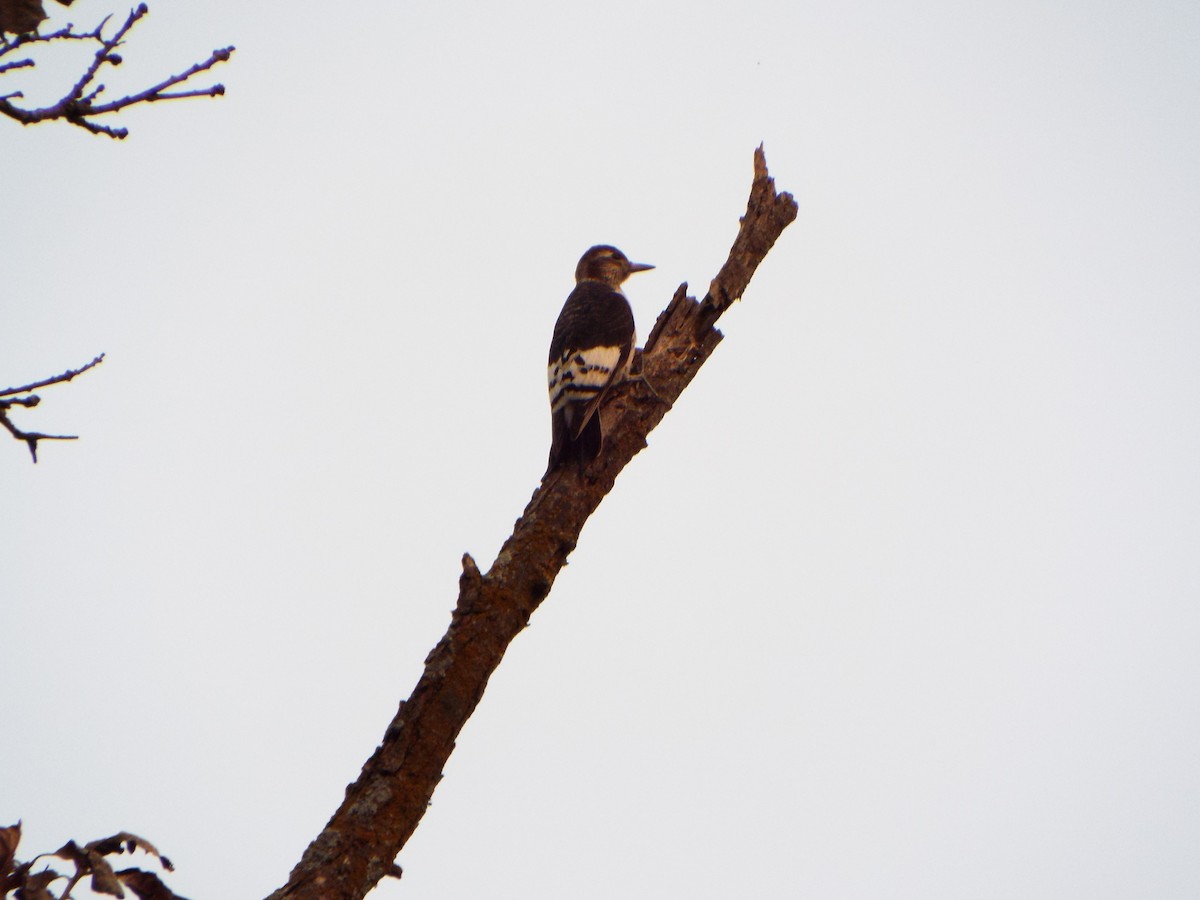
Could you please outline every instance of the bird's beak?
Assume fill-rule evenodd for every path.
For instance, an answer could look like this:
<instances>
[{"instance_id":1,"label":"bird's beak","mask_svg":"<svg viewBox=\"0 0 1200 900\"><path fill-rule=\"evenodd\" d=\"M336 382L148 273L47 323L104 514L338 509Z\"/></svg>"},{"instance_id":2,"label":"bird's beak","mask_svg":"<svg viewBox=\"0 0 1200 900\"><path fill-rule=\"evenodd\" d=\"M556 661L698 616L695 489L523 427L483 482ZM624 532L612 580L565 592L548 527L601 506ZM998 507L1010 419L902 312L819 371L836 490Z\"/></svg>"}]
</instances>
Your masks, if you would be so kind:
<instances>
[{"instance_id":1,"label":"bird's beak","mask_svg":"<svg viewBox=\"0 0 1200 900\"><path fill-rule=\"evenodd\" d=\"M640 263L630 263L629 267L631 274L633 273L650 270L655 268L655 265Z\"/></svg>"}]
</instances>

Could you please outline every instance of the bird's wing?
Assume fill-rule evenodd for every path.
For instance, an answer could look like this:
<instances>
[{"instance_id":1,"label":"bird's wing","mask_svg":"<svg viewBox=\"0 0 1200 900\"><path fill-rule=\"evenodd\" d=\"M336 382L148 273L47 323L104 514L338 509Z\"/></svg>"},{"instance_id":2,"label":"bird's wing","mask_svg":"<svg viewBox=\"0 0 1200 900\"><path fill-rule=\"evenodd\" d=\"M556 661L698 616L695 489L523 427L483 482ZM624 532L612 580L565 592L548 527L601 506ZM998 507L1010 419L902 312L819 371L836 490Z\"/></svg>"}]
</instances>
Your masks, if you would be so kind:
<instances>
[{"instance_id":1,"label":"bird's wing","mask_svg":"<svg viewBox=\"0 0 1200 900\"><path fill-rule=\"evenodd\" d=\"M564 306L555 327L548 363L548 383L552 410L556 415L562 411L571 441L577 439L613 384L623 377L631 359L636 338L632 311L624 295L599 282L585 281L577 285Z\"/></svg>"},{"instance_id":2,"label":"bird's wing","mask_svg":"<svg viewBox=\"0 0 1200 900\"><path fill-rule=\"evenodd\" d=\"M596 364L605 377L597 390L586 404L569 416L569 428L571 439L576 440L595 414L612 386L622 378L628 365L632 350L632 341L628 347L603 347L604 362Z\"/></svg>"}]
</instances>

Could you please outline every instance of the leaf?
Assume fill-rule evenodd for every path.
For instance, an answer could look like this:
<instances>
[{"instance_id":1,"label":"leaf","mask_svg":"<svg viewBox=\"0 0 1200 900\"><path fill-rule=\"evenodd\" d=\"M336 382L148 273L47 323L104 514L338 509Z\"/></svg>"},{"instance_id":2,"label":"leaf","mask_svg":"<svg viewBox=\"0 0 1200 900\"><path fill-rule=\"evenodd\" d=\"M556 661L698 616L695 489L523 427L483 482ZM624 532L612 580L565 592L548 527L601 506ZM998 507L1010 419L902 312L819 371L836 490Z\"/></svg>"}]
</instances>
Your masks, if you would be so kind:
<instances>
[{"instance_id":1,"label":"leaf","mask_svg":"<svg viewBox=\"0 0 1200 900\"><path fill-rule=\"evenodd\" d=\"M0 0L0 32L5 32L17 35L35 31L40 23L47 17L40 0Z\"/></svg>"},{"instance_id":2,"label":"leaf","mask_svg":"<svg viewBox=\"0 0 1200 900\"><path fill-rule=\"evenodd\" d=\"M85 851L103 856L125 852L131 853L139 849L158 858L165 869L172 872L174 868L169 859L160 853L156 847L144 838L129 832L120 832L113 835L93 841L86 845Z\"/></svg>"},{"instance_id":3,"label":"leaf","mask_svg":"<svg viewBox=\"0 0 1200 900\"><path fill-rule=\"evenodd\" d=\"M173 893L155 874L134 867L116 872L104 857L139 850L155 856L167 870L174 870L170 860L161 854L154 845L137 835L127 832L121 832L91 842L81 847L71 839L52 855L73 863L77 869L71 883L90 874L90 887L94 893L124 898L126 886L141 900L187 900ZM63 877L53 870L47 869L34 875L29 875L30 863L16 863L15 854L21 835L20 822L12 826L0 828L0 898L8 897L13 891L22 900L57 900L47 886Z\"/></svg>"},{"instance_id":4,"label":"leaf","mask_svg":"<svg viewBox=\"0 0 1200 900\"><path fill-rule=\"evenodd\" d=\"M60 858L74 863L77 868L84 869L88 868L89 862L86 851L78 846L74 840L70 840L51 855L56 856Z\"/></svg>"},{"instance_id":5,"label":"leaf","mask_svg":"<svg viewBox=\"0 0 1200 900\"><path fill-rule=\"evenodd\" d=\"M117 876L125 886L129 888L140 900L187 900L171 891L155 874L134 868L117 871Z\"/></svg>"},{"instance_id":6,"label":"leaf","mask_svg":"<svg viewBox=\"0 0 1200 900\"><path fill-rule=\"evenodd\" d=\"M0 890L8 890L10 877L13 873L15 865L15 853L21 837L21 826L19 822L12 826L0 828Z\"/></svg>"},{"instance_id":7,"label":"leaf","mask_svg":"<svg viewBox=\"0 0 1200 900\"><path fill-rule=\"evenodd\" d=\"M120 898L124 898L125 894L120 881L109 864L97 853L89 854L92 867L91 888L94 892L111 895Z\"/></svg>"},{"instance_id":8,"label":"leaf","mask_svg":"<svg viewBox=\"0 0 1200 900\"><path fill-rule=\"evenodd\" d=\"M47 889L47 885L62 877L52 870L46 870L27 877L21 889L21 900L55 900L51 892Z\"/></svg>"}]
</instances>

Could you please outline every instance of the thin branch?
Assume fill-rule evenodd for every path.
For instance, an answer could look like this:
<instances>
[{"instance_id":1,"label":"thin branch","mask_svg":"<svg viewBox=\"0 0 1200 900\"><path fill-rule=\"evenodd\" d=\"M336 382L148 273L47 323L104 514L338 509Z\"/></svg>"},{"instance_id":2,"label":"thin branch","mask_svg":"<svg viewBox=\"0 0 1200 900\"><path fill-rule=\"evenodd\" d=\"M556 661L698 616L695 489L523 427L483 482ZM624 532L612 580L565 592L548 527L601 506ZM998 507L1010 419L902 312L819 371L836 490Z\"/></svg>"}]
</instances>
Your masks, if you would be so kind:
<instances>
[{"instance_id":1,"label":"thin branch","mask_svg":"<svg viewBox=\"0 0 1200 900\"><path fill-rule=\"evenodd\" d=\"M59 897L59 900L67 900L72 896L71 891L83 878L87 872L81 867L77 867L75 873L71 876Z\"/></svg>"},{"instance_id":2,"label":"thin branch","mask_svg":"<svg viewBox=\"0 0 1200 900\"><path fill-rule=\"evenodd\" d=\"M0 58L24 45L49 43L62 40L71 41L103 41L102 32L112 14L104 18L98 26L89 32L76 32L73 24L68 24L54 32L42 33L33 31L20 34L11 39L0 40Z\"/></svg>"},{"instance_id":3,"label":"thin branch","mask_svg":"<svg viewBox=\"0 0 1200 900\"><path fill-rule=\"evenodd\" d=\"M0 397L10 396L16 394L26 393L39 388L70 381L77 376L84 373L102 363L105 358L106 354L102 353L79 369L69 370L61 374L33 383L19 387L0 390Z\"/></svg>"},{"instance_id":4,"label":"thin branch","mask_svg":"<svg viewBox=\"0 0 1200 900\"><path fill-rule=\"evenodd\" d=\"M41 397L34 395L16 397L15 394L25 394L36 389L70 381L77 376L99 365L105 359L105 354L101 354L81 368L67 371L61 374L19 387L0 390L0 424L11 433L14 438L26 442L31 454L33 462L37 463L37 445L39 440L77 440L79 436L65 435L51 435L38 432L27 432L17 427L8 416L9 410L14 407L21 407L31 409L39 405Z\"/></svg>"},{"instance_id":5,"label":"thin branch","mask_svg":"<svg viewBox=\"0 0 1200 900\"><path fill-rule=\"evenodd\" d=\"M211 97L220 96L225 93L225 89L223 85L218 84L206 89L199 89L181 92L164 93L160 93L155 96L145 98L147 102L152 102L160 100L175 99L180 99L192 97L200 97L204 96Z\"/></svg>"},{"instance_id":6,"label":"thin branch","mask_svg":"<svg viewBox=\"0 0 1200 900\"><path fill-rule=\"evenodd\" d=\"M14 104L12 100L23 96L19 91L0 96L0 113L26 125L58 119L66 121L93 133L123 140L129 133L124 127L105 125L92 121L95 117L112 114L137 104L196 97L217 97L225 94L224 84L181 91L169 90L230 59L235 50L232 46L214 50L206 60L195 64L179 74L171 75L149 88L106 103L96 103L97 99L106 87L102 84L93 84L104 65L119 66L124 58L116 52L132 29L149 11L144 3L131 11L122 25L108 39L102 34L108 17L90 32L77 32L72 25L51 33L19 35L12 40L0 43L0 57L24 46L63 40L93 41L99 44L90 64L66 94L51 106L31 110ZM34 67L33 60L21 60L0 65L0 76L14 69Z\"/></svg>"},{"instance_id":7,"label":"thin branch","mask_svg":"<svg viewBox=\"0 0 1200 900\"><path fill-rule=\"evenodd\" d=\"M88 85L95 77L101 66L107 62L113 65L120 65L120 57L112 57L111 52L123 42L125 36L139 20L148 13L148 7L143 3L131 11L125 22L115 33L112 38L104 39L101 35L103 23L95 30L94 35L101 45L94 55L92 62L62 102L77 103Z\"/></svg>"},{"instance_id":8,"label":"thin branch","mask_svg":"<svg viewBox=\"0 0 1200 900\"><path fill-rule=\"evenodd\" d=\"M0 401L0 422L16 439L25 441L31 453L33 463L37 464L37 443L41 440L77 440L79 436L51 435L35 432L25 432L18 428L8 417L7 412L9 405L16 401ZM36 402L29 404L20 404L32 406L37 404ZM29 398L35 401L39 398Z\"/></svg>"},{"instance_id":9,"label":"thin branch","mask_svg":"<svg viewBox=\"0 0 1200 900\"><path fill-rule=\"evenodd\" d=\"M90 108L86 115L99 115L114 112L137 103L194 96L222 96L226 90L220 83L209 88L174 94L166 93L166 89L189 79L195 75L229 59L236 48L228 47L213 52L208 59L201 63L196 64L184 72L170 77L153 87L134 95L129 95L118 100Z\"/></svg>"},{"instance_id":10,"label":"thin branch","mask_svg":"<svg viewBox=\"0 0 1200 900\"><path fill-rule=\"evenodd\" d=\"M483 696L486 685L509 645L547 595L557 575L574 548L583 525L613 485L618 473L646 444L646 436L664 416L722 337L712 324L745 289L753 273L784 228L796 218L797 206L791 195L776 193L760 146L755 154L755 175L747 210L727 261L701 303L686 295L686 284L680 288L656 324L642 356L642 374L654 387L637 378L624 382L603 409L606 453L584 469L564 465L546 475L487 574L482 574L469 554L463 556L458 601L447 633L426 659L424 672L408 701L402 701L380 744L328 824L308 848L284 885L268 900L358 900L393 871L393 861L422 819L459 732Z\"/></svg>"}]
</instances>

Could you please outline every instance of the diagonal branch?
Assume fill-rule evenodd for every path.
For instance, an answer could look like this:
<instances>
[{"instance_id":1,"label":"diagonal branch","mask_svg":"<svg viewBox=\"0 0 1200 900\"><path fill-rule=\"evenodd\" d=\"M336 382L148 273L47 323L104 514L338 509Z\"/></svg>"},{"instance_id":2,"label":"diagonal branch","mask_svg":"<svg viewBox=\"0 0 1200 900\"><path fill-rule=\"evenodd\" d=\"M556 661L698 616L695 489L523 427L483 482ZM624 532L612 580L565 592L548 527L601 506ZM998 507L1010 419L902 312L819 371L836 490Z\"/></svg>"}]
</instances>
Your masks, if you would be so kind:
<instances>
[{"instance_id":1,"label":"diagonal branch","mask_svg":"<svg viewBox=\"0 0 1200 900\"><path fill-rule=\"evenodd\" d=\"M108 17L90 32L77 32L70 26L47 34L30 33L20 34L11 40L0 40L0 58L19 48L65 40L92 41L99 45L88 67L64 96L52 105L37 109L28 109L11 102L24 96L20 91L0 95L0 113L25 125L60 119L95 133L121 140L128 135L128 129L96 123L93 118L118 112L136 104L203 96L216 97L225 94L224 84L178 91L170 90L230 59L235 49L231 46L213 51L208 58L175 75L171 75L149 88L102 104L98 100L106 85L94 83L104 65L119 66L124 60L117 51L131 30L149 11L146 3L140 3L110 37L104 37L103 33ZM0 63L0 76L12 70L33 68L36 64L31 58Z\"/></svg>"},{"instance_id":2,"label":"diagonal branch","mask_svg":"<svg viewBox=\"0 0 1200 900\"><path fill-rule=\"evenodd\" d=\"M688 297L682 285L656 323L641 358L644 380L634 379L622 384L604 408L605 453L584 471L567 465L546 475L489 571L482 575L470 555L464 555L458 600L448 631L426 659L425 670L408 701L402 701L380 744L326 827L310 845L284 885L268 900L359 900L385 876L400 875L393 861L421 820L459 732L482 697L488 681L508 647L549 592L587 520L611 488L619 472L646 444L646 439L722 338L712 325L743 292L755 270L783 230L797 216L797 206L790 194L776 192L760 146L755 154L755 176L746 213L729 256L702 303Z\"/></svg>"},{"instance_id":3,"label":"diagonal branch","mask_svg":"<svg viewBox=\"0 0 1200 900\"><path fill-rule=\"evenodd\" d=\"M78 369L66 371L58 375L19 387L0 389L0 397L10 396L16 394L25 393L40 388L70 381L77 376L86 372L103 362L106 354L102 353L91 361Z\"/></svg>"}]
</instances>

